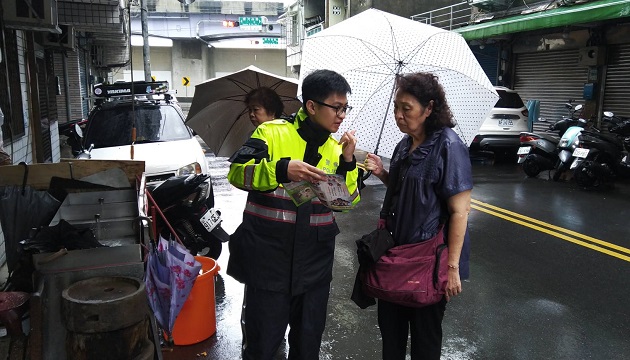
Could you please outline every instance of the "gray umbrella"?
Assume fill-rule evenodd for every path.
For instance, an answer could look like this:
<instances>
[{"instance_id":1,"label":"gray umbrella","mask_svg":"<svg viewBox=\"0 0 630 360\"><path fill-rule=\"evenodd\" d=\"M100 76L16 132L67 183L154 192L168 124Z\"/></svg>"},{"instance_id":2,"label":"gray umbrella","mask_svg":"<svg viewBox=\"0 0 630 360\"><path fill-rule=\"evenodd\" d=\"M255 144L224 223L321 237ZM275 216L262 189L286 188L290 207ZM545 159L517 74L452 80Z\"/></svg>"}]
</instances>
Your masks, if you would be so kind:
<instances>
[{"instance_id":1,"label":"gray umbrella","mask_svg":"<svg viewBox=\"0 0 630 360\"><path fill-rule=\"evenodd\" d=\"M59 208L61 203L46 191L38 191L29 186L19 186L11 185L9 186L0 187L0 221L5 239L5 246L7 258L7 264L9 272L13 270L19 259L17 250L19 242L28 238L31 229L49 225Z\"/></svg>"},{"instance_id":2,"label":"gray umbrella","mask_svg":"<svg viewBox=\"0 0 630 360\"><path fill-rule=\"evenodd\" d=\"M196 86L193 99L186 122L204 141L217 156L231 156L248 138L254 128L249 119L244 101L246 94L252 90L261 87L267 87L276 91L283 101L285 115L297 112L301 105L300 101L296 99L297 89L297 79L278 76L260 69L254 66L250 66L231 74L208 80Z\"/></svg>"}]
</instances>

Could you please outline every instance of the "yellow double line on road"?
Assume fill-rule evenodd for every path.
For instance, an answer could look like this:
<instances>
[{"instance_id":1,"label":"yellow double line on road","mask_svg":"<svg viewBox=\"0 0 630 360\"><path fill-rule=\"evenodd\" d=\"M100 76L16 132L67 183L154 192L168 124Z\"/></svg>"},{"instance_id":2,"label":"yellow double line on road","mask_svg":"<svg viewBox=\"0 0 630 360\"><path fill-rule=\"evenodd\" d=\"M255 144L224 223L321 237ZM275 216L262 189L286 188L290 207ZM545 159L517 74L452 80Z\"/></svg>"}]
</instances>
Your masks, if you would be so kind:
<instances>
[{"instance_id":1,"label":"yellow double line on road","mask_svg":"<svg viewBox=\"0 0 630 360\"><path fill-rule=\"evenodd\" d=\"M630 262L630 249L626 248L598 239L567 229L557 226L517 213L486 203L473 199L471 200L471 208L478 210L514 223L534 229L584 247Z\"/></svg>"}]
</instances>

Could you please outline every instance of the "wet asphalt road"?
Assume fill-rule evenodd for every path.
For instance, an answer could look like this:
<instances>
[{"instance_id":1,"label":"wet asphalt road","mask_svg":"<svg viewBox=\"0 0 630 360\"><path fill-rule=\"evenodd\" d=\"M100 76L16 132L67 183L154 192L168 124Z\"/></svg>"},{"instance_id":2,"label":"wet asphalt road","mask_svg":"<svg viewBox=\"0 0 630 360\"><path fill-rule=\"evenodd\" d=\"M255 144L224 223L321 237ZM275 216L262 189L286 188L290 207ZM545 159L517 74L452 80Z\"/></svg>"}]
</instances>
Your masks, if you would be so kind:
<instances>
[{"instance_id":1,"label":"wet asphalt road","mask_svg":"<svg viewBox=\"0 0 630 360\"><path fill-rule=\"evenodd\" d=\"M630 185L622 184L609 191L581 191L573 182L553 183L544 172L538 179L528 179L516 165L475 163L473 168L475 183L472 208L469 222L472 242L471 279L464 282L463 293L448 304L444 322L443 359L630 359L630 310L627 305L630 292L630 232L627 225L630 201ZM348 213L336 214L342 232L338 237L327 324L319 359L380 359L380 337L376 317L376 306L362 311L349 299L357 266L354 240L374 228L385 188L375 177L371 177L357 208ZM241 336L239 320L244 287L224 273L229 255L225 246L219 263L222 268L217 279L217 334L206 341L190 346L177 346L171 351L164 352L164 359L239 359ZM230 186L226 179L228 162L209 157L217 205L222 211L225 229L231 234L240 222L246 194ZM286 345L276 358L286 359Z\"/></svg>"}]
</instances>

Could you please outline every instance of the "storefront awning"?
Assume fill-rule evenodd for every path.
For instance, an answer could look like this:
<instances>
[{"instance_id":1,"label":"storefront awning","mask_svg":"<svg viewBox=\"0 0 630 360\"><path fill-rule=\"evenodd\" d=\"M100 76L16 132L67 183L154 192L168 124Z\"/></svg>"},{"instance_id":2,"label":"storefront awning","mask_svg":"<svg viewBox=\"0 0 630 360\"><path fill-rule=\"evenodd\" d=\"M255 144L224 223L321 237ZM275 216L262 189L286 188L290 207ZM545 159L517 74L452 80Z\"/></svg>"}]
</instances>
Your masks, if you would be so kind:
<instances>
[{"instance_id":1,"label":"storefront awning","mask_svg":"<svg viewBox=\"0 0 630 360\"><path fill-rule=\"evenodd\" d=\"M528 14L515 16L464 27L452 30L459 33L467 40L471 40L487 38L504 34L515 33L570 25L581 24L630 16L630 0L600 0L579 5L567 6L562 7L551 10Z\"/></svg>"}]
</instances>

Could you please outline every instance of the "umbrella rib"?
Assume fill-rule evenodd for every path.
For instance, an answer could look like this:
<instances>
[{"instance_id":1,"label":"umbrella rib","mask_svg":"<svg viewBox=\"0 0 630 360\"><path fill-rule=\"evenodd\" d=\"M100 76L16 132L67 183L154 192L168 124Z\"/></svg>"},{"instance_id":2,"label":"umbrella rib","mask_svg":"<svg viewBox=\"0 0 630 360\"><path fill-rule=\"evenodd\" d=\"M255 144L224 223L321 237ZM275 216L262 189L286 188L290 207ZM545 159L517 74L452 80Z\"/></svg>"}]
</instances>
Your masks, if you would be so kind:
<instances>
[{"instance_id":1,"label":"umbrella rib","mask_svg":"<svg viewBox=\"0 0 630 360\"><path fill-rule=\"evenodd\" d=\"M438 32L429 36L423 41L416 46L414 50L410 51L403 60L408 60L410 58L414 56L418 53L420 52L420 51L429 40L435 36L441 35L450 34L449 32L445 31L443 32ZM408 61L404 61L404 65L409 63Z\"/></svg>"},{"instance_id":2,"label":"umbrella rib","mask_svg":"<svg viewBox=\"0 0 630 360\"><path fill-rule=\"evenodd\" d=\"M396 59L396 57L388 53L377 46L366 40L354 36L328 35L324 35L315 37L318 39L338 37L341 37L345 39L353 39L358 41L364 45L369 51L381 61L383 65L387 65L387 62L382 60L382 57L377 54L373 49L377 49L385 55L389 57L397 64L399 60ZM367 46L367 44L371 46Z\"/></svg>"},{"instance_id":3,"label":"umbrella rib","mask_svg":"<svg viewBox=\"0 0 630 360\"><path fill-rule=\"evenodd\" d=\"M244 115L247 111L247 108L244 108L236 117L230 126L227 132L226 133L226 137L227 139L227 134L231 134L230 133L233 129L237 123L239 118ZM217 153L219 152L223 144L223 142L219 145L217 149Z\"/></svg>"},{"instance_id":4,"label":"umbrella rib","mask_svg":"<svg viewBox=\"0 0 630 360\"><path fill-rule=\"evenodd\" d=\"M358 113L361 113L370 102L372 99L379 91L380 90L385 87L385 85L389 78L385 78L378 87L377 87L363 104L363 106L359 109ZM351 125L352 126L358 118L359 117L355 117L352 122ZM387 115L388 110L385 114L385 118Z\"/></svg>"},{"instance_id":5,"label":"umbrella rib","mask_svg":"<svg viewBox=\"0 0 630 360\"><path fill-rule=\"evenodd\" d=\"M394 58L398 57L399 59L400 57L399 46L397 46L396 37L394 36L394 32L393 27L389 19L384 16L383 16L385 19L388 25L389 25L392 44L392 53L395 53ZM399 60L399 65L402 61L403 60Z\"/></svg>"}]
</instances>

